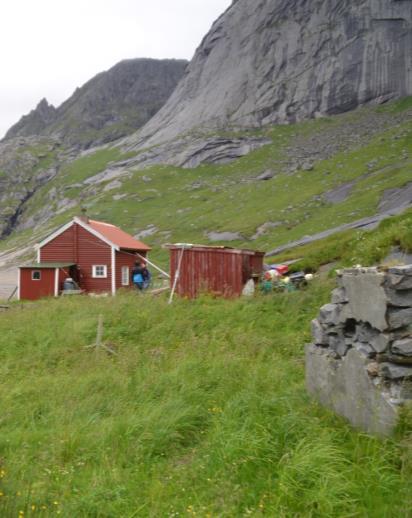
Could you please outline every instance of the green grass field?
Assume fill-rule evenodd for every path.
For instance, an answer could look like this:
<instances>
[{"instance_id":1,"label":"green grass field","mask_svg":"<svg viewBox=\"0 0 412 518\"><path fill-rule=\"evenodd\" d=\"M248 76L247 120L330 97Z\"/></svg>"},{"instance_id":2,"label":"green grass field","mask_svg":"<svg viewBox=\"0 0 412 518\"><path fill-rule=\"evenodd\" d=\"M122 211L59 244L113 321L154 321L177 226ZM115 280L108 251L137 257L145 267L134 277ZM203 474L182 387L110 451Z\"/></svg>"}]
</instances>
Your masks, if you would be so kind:
<instances>
[{"instance_id":1,"label":"green grass field","mask_svg":"<svg viewBox=\"0 0 412 518\"><path fill-rule=\"evenodd\" d=\"M164 300L124 293L115 299L75 299L45 300L35 304L17 304L7 313L0 313L0 516L127 517L232 517L255 516L288 517L411 517L412 504L412 421L407 415L393 439L377 439L352 429L348 424L311 400L305 392L303 348L310 339L310 321L329 298L333 281L315 281L306 291L231 301L203 297L196 301L177 300L171 307ZM104 318L104 341L117 351L116 356L86 348L95 341L98 315Z\"/></svg>"},{"instance_id":2,"label":"green grass field","mask_svg":"<svg viewBox=\"0 0 412 518\"><path fill-rule=\"evenodd\" d=\"M44 300L38 303L15 304L0 316L0 518L62 515L67 518L200 517L307 517L412 518L412 416L406 414L392 439L377 439L357 430L307 397L304 384L304 345L310 341L310 321L329 298L334 285L333 271L327 280L317 279L305 291L229 301L203 297L196 301L177 300L170 307L163 298L154 299L127 292L113 298ZM317 120L294 126L275 127L255 132L272 139L272 143L231 164L216 166L205 165L193 170L157 166L143 171L129 171L118 188L108 189L111 179L96 186L81 183L127 157L119 148L105 148L64 165L57 178L44 185L28 202L26 217L34 217L45 206L54 212L47 225L23 231L0 243L0 250L25 247L78 212L81 204L87 203L90 216L117 224L133 234L154 224L156 232L143 240L154 246L152 257L167 269L167 252L160 247L165 241L207 242L207 231L239 231L243 238L231 244L267 250L305 235L376 213L380 198L388 188L401 187L411 181L411 122L399 124L326 160L315 161L312 171L286 171L281 163L294 139L322 135L357 116L361 122L369 113L396 114L411 108L411 99L378 108L367 108L340 118ZM270 258L270 262L302 258L293 269L316 270L327 262L340 266L379 264L394 246L412 252L412 211L384 222L373 232L350 231ZM355 182L348 199L334 205L325 201L324 193L347 182ZM95 342L98 317L103 314L105 342L117 352L115 356L86 347ZM282 223L252 240L259 226L268 221ZM277 174L268 182L256 182L255 177L269 167ZM59 212L59 196L79 205ZM54 156L43 157L48 168Z\"/></svg>"}]
</instances>

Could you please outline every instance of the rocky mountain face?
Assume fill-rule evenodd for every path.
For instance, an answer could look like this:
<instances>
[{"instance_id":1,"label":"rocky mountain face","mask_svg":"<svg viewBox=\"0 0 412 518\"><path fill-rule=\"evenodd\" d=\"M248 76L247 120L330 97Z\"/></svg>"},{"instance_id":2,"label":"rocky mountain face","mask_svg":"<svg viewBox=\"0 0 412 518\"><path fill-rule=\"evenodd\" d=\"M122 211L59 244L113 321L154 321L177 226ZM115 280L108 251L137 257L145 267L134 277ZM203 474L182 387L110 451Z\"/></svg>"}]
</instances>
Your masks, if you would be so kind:
<instances>
[{"instance_id":1,"label":"rocky mountain face","mask_svg":"<svg viewBox=\"0 0 412 518\"><path fill-rule=\"evenodd\" d=\"M230 126L241 127L259 127L267 124L296 122L308 118L345 112L367 103L378 103L412 94L412 1L405 0L237 0L215 23L200 45L183 78L167 103L134 139L134 143L151 145L171 139L182 133L198 128L205 129Z\"/></svg>"},{"instance_id":2,"label":"rocky mountain face","mask_svg":"<svg viewBox=\"0 0 412 518\"><path fill-rule=\"evenodd\" d=\"M69 144L87 147L112 141L128 134L143 126L161 107L166 101L183 75L187 65L185 60L132 59L121 62L108 71L99 74L74 92L72 96L57 109L47 103L44 98L31 113L25 116L6 133L5 141L15 137L42 136L57 136Z\"/></svg>"},{"instance_id":3,"label":"rocky mountain face","mask_svg":"<svg viewBox=\"0 0 412 518\"><path fill-rule=\"evenodd\" d=\"M61 163L69 159L69 154L62 149L59 140L45 137L20 137L0 143L0 240L8 236L15 228L27 205L32 197L40 188L57 175Z\"/></svg>"},{"instance_id":4,"label":"rocky mountain face","mask_svg":"<svg viewBox=\"0 0 412 518\"><path fill-rule=\"evenodd\" d=\"M43 98L39 103L36 108L27 115L23 116L7 133L4 140L8 140L14 137L19 136L25 137L29 136L38 135L45 131L48 127L56 121L57 117L57 112L56 108L48 103L47 99Z\"/></svg>"}]
</instances>

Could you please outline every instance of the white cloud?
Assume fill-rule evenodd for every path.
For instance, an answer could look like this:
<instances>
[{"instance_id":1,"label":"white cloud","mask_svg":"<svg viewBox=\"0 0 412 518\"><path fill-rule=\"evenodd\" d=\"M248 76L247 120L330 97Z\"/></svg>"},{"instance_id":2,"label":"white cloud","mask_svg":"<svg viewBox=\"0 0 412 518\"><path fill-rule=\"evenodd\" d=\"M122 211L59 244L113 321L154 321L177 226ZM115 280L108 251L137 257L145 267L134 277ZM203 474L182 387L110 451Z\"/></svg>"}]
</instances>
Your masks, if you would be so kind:
<instances>
[{"instance_id":1,"label":"white cloud","mask_svg":"<svg viewBox=\"0 0 412 518\"><path fill-rule=\"evenodd\" d=\"M76 87L83 84L97 73L106 70L123 59L141 57L164 58L191 58L195 49L216 18L231 4L231 0L130 0L2 0L0 7L0 34L1 64L0 99L0 136L24 114L30 111L44 97L57 106L70 96Z\"/></svg>"}]
</instances>

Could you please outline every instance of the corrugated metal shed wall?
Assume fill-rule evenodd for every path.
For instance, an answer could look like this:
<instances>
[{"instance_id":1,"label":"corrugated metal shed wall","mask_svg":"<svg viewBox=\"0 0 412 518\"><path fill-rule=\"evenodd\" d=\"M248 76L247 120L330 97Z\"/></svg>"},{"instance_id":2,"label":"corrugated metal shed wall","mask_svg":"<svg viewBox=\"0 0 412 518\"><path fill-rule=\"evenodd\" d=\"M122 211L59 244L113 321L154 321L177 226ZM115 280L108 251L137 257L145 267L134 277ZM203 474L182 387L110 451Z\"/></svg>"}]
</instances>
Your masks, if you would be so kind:
<instances>
[{"instance_id":1,"label":"corrugated metal shed wall","mask_svg":"<svg viewBox=\"0 0 412 518\"><path fill-rule=\"evenodd\" d=\"M255 274L260 274L263 269L263 252L255 252L247 250L228 249L222 248L193 247L184 250L182 259L180 275L176 290L180 296L194 298L203 291L230 297L240 295L246 282ZM170 272L173 283L181 254L183 248L176 246L170 246Z\"/></svg>"}]
</instances>

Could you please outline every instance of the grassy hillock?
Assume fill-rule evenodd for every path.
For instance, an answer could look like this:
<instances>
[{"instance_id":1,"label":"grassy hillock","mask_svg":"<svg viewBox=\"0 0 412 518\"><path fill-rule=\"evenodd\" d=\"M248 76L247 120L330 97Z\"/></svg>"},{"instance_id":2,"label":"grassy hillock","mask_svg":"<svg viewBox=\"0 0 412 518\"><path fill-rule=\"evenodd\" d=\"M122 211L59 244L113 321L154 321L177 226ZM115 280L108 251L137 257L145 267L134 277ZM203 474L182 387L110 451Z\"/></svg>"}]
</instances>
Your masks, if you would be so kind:
<instances>
[{"instance_id":1,"label":"grassy hillock","mask_svg":"<svg viewBox=\"0 0 412 518\"><path fill-rule=\"evenodd\" d=\"M270 258L270 262L282 262L294 260L299 260L291 266L291 270L317 271L322 265L334 263L335 268L352 266L358 264L365 266L371 266L385 264L385 260L395 247L406 253L412 253L412 210L407 210L404 214L383 220L375 230L367 231L348 230L315 242L289 250Z\"/></svg>"},{"instance_id":2,"label":"grassy hillock","mask_svg":"<svg viewBox=\"0 0 412 518\"><path fill-rule=\"evenodd\" d=\"M311 400L305 392L303 347L310 339L309 322L329 297L332 281L317 281L305 291L244 300L226 301L204 297L196 301L177 300L171 307L163 300L125 293L114 299L75 299L45 300L35 304L17 304L7 313L0 313L0 417L0 516L131 517L195 516L204 517L273 516L329 517L344 516L408 517L412 506L412 427L407 415L393 439L381 440L353 430L348 424ZM98 315L104 315L104 341L117 352L115 357L86 347L95 342Z\"/></svg>"}]
</instances>

